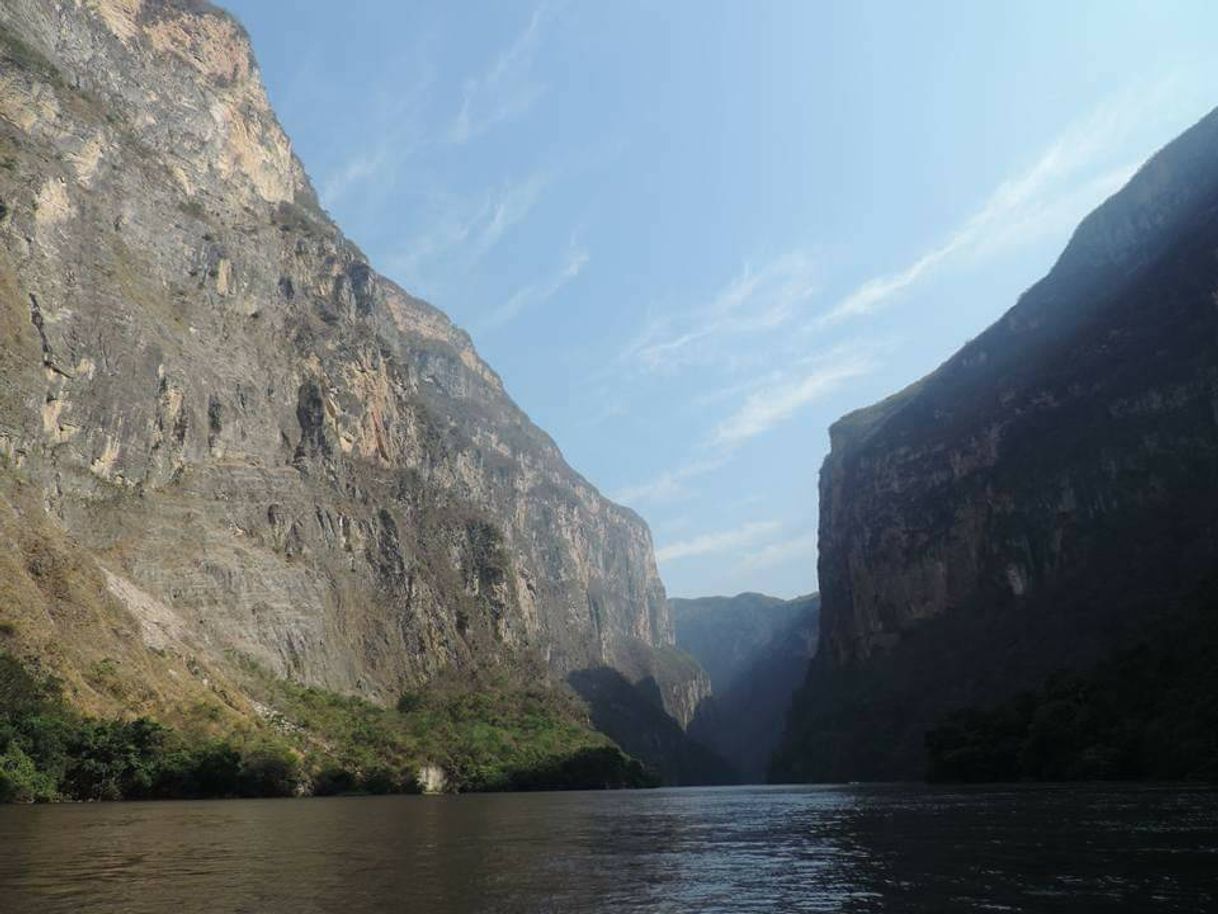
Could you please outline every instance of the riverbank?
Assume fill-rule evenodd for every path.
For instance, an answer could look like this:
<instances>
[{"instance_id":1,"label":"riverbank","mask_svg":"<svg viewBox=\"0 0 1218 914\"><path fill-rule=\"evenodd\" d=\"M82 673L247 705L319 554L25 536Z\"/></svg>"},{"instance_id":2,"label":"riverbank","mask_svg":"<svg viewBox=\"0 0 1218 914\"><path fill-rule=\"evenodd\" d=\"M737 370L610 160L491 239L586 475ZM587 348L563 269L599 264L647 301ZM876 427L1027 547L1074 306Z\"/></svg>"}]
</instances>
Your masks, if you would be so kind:
<instances>
[{"instance_id":1,"label":"riverbank","mask_svg":"<svg viewBox=\"0 0 1218 914\"><path fill-rule=\"evenodd\" d=\"M581 719L577 700L544 686L521 687L505 679L483 681L477 691L452 684L402 696L397 708L385 708L364 700L262 676L258 693L265 699L259 724L225 730L220 721L187 719L177 727L145 717L101 719L78 713L67 701L58 680L0 652L0 802L34 802L282 797L320 795L592 789L655 786L656 778Z\"/></svg>"}]
</instances>

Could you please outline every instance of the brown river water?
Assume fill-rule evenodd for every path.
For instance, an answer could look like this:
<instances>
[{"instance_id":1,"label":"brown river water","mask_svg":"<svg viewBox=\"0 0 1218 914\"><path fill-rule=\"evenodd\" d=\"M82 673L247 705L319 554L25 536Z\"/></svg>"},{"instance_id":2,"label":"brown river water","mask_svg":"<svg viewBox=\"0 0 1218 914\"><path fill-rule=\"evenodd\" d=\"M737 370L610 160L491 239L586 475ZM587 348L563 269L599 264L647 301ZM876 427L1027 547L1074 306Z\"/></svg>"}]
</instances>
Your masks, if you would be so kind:
<instances>
[{"instance_id":1,"label":"brown river water","mask_svg":"<svg viewBox=\"0 0 1218 914\"><path fill-rule=\"evenodd\" d=\"M1218 790L1127 786L1031 786L944 789L916 785L693 788L626 792L139 803L0 808L0 912L371 912L616 912L987 911L1218 911Z\"/></svg>"}]
</instances>

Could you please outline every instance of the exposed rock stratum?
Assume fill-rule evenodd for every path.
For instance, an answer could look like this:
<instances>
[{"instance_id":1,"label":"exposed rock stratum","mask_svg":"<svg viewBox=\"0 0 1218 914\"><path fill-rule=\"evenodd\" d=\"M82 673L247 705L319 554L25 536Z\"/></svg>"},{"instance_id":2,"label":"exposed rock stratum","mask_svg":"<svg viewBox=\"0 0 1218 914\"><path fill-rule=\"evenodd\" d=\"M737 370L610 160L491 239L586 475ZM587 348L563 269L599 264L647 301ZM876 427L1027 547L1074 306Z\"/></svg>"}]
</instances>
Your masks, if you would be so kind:
<instances>
[{"instance_id":1,"label":"exposed rock stratum","mask_svg":"<svg viewBox=\"0 0 1218 914\"><path fill-rule=\"evenodd\" d=\"M60 670L84 705L114 703L90 671L103 657L134 673L123 705L136 711L206 692L248 711L225 672L252 662L276 675L385 701L433 676L538 656L557 678L606 667L655 692L663 709L685 725L710 686L695 664L670 664L674 631L646 525L634 513L605 499L566 463L553 441L516 406L464 333L441 312L380 275L327 217L270 106L245 33L232 17L206 3L180 0L3 0L0 9L0 523L9 543L6 599L18 616L5 635Z\"/></svg>"}]
</instances>

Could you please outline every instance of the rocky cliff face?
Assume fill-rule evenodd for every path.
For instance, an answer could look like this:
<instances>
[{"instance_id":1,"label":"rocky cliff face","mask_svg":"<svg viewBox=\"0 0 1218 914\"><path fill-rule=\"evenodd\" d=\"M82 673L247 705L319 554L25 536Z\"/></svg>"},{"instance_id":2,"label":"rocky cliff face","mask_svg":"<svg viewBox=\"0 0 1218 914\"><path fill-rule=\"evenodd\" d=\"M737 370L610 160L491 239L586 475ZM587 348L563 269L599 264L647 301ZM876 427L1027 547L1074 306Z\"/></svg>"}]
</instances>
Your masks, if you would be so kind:
<instances>
[{"instance_id":1,"label":"rocky cliff face","mask_svg":"<svg viewBox=\"0 0 1218 914\"><path fill-rule=\"evenodd\" d=\"M1000 320L928 377L880 404L847 416L831 428L832 449L821 473L820 576L823 598L821 657L793 721L779 776L834 778L918 776L923 730L940 710L1006 695L1057 667L1085 664L1144 628L1214 568L1218 548L1218 113L1212 114L1156 155L1122 190L1083 221L1054 268Z\"/></svg>"},{"instance_id":2,"label":"rocky cliff face","mask_svg":"<svg viewBox=\"0 0 1218 914\"><path fill-rule=\"evenodd\" d=\"M705 686L666 665L673 631L647 528L635 514L606 500L566 464L554 443L517 408L462 331L437 310L383 278L327 218L270 107L243 30L210 4L184 0L5 0L0 9L0 443L6 509L41 512L109 587L105 598L160 656L222 668L236 657L306 682L384 699L441 671L505 663L522 652L541 654L558 675L602 666L665 685L659 701L680 720L689 720ZM71 620L54 620L66 645L82 639Z\"/></svg>"}]
</instances>

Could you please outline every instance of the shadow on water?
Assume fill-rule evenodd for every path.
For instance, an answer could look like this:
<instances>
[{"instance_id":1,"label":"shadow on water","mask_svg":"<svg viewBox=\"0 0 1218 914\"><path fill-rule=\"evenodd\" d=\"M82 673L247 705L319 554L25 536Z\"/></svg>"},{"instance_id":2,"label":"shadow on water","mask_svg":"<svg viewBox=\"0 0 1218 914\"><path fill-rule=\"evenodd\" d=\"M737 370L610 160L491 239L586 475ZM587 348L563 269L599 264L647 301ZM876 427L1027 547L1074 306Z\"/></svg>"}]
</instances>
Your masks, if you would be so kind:
<instances>
[{"instance_id":1,"label":"shadow on water","mask_svg":"<svg viewBox=\"0 0 1218 914\"><path fill-rule=\"evenodd\" d=\"M1201 911L1218 905L1218 791L1081 786L956 789L892 786L698 788L632 792L185 802L0 808L0 906L6 912L128 911L357 912L588 912L953 911Z\"/></svg>"}]
</instances>

